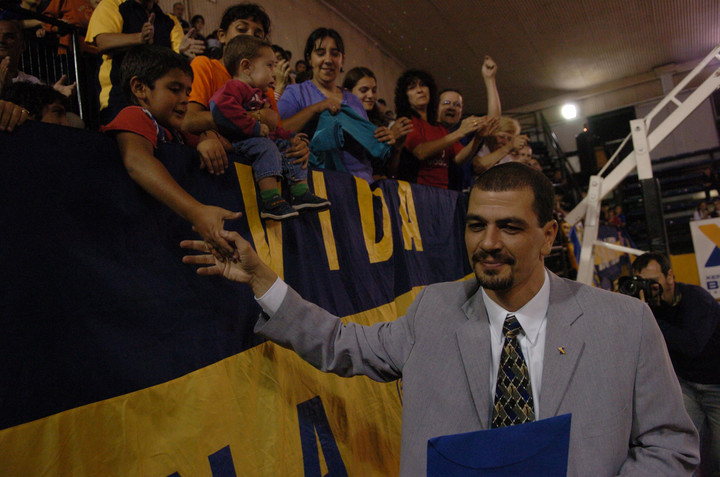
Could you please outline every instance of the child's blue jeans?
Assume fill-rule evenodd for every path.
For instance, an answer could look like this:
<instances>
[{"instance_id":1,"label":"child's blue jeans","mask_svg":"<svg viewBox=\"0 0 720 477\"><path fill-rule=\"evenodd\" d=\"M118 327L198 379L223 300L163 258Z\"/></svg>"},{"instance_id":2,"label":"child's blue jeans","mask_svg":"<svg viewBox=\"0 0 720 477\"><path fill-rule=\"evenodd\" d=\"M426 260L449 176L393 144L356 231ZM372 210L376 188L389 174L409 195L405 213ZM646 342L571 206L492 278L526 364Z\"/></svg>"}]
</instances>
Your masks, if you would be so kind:
<instances>
[{"instance_id":1,"label":"child's blue jeans","mask_svg":"<svg viewBox=\"0 0 720 477\"><path fill-rule=\"evenodd\" d=\"M307 178L307 169L303 169L301 165L293 164L293 159L286 158L286 151L290 145L290 141L283 139L273 139L266 137L252 137L239 141L233 142L233 146L237 154L242 155L252 160L252 165L254 177L256 182L264 178L272 176L283 177L292 185Z\"/></svg>"}]
</instances>

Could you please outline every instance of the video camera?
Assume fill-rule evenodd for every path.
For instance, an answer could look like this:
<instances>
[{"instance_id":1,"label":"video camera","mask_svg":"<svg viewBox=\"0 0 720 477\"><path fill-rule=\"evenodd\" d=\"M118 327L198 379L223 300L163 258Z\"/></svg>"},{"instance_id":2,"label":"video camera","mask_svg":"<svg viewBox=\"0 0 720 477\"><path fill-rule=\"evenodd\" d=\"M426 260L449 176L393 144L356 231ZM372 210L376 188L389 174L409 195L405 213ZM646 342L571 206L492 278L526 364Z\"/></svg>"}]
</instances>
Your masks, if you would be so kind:
<instances>
[{"instance_id":1,"label":"video camera","mask_svg":"<svg viewBox=\"0 0 720 477\"><path fill-rule=\"evenodd\" d=\"M641 299L651 306L659 306L663 291L662 287L657 281L643 278L639 276L623 276L618 279L618 292Z\"/></svg>"}]
</instances>

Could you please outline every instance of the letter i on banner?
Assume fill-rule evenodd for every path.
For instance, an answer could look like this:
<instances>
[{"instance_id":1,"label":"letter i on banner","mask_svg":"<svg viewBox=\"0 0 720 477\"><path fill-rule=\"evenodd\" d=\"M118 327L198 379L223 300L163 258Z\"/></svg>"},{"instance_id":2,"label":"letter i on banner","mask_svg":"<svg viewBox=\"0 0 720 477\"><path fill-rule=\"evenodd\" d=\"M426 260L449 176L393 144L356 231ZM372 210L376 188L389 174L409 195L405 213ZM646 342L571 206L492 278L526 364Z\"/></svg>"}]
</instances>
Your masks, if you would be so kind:
<instances>
[{"instance_id":1,"label":"letter i on banner","mask_svg":"<svg viewBox=\"0 0 720 477\"><path fill-rule=\"evenodd\" d=\"M411 187L409 183L404 181L398 181L398 191L400 206L399 210L402 221L402 231L404 246L405 250L412 250L414 241L416 251L423 251L422 240L420 234Z\"/></svg>"},{"instance_id":2,"label":"letter i on banner","mask_svg":"<svg viewBox=\"0 0 720 477\"><path fill-rule=\"evenodd\" d=\"M355 177L356 186L362 229L370 263L375 263L387 261L391 257L393 250L392 235L390 217L389 211L381 189L377 188L371 192L368 182L362 179ZM382 224L383 234L380 242L375 242L376 234L376 227L374 213L373 196L379 197L381 201L382 211Z\"/></svg>"},{"instance_id":3,"label":"letter i on banner","mask_svg":"<svg viewBox=\"0 0 720 477\"><path fill-rule=\"evenodd\" d=\"M318 213L318 217L320 222L324 245L330 270L340 270L336 246L332 229L330 210L326 210ZM321 197L328 197L323 172L313 170L312 175L314 192Z\"/></svg>"},{"instance_id":4,"label":"letter i on banner","mask_svg":"<svg viewBox=\"0 0 720 477\"><path fill-rule=\"evenodd\" d=\"M255 184L251 166L235 163L236 171L245 208L245 214L251 233L257 254L280 278L284 278L282 239L282 227L280 221L270 220L266 221L264 229L259 213Z\"/></svg>"}]
</instances>

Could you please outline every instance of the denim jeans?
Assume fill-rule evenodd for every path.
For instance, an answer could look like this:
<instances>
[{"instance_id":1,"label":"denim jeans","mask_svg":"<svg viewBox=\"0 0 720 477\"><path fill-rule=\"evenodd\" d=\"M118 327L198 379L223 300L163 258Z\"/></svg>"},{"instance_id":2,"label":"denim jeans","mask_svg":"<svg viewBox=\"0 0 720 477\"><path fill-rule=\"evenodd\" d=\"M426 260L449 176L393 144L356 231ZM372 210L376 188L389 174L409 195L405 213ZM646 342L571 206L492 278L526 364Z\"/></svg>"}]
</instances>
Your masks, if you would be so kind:
<instances>
[{"instance_id":1,"label":"denim jeans","mask_svg":"<svg viewBox=\"0 0 720 477\"><path fill-rule=\"evenodd\" d=\"M710 450L711 456L700 456L704 458L709 458L710 462L703 463L702 468L707 469L712 469L711 476L720 475L720 385L694 383L679 379L681 385L685 407L696 428L699 432L703 429L703 425L707 424L712 435Z\"/></svg>"},{"instance_id":2,"label":"denim jeans","mask_svg":"<svg viewBox=\"0 0 720 477\"><path fill-rule=\"evenodd\" d=\"M282 139L273 139L266 137L252 137L239 141L233 142L233 146L237 154L242 155L252 160L252 165L255 181L271 176L284 177L287 181L291 185L306 179L308 171L299 165L293 164L293 160L287 158L285 153L290 144L288 140Z\"/></svg>"}]
</instances>

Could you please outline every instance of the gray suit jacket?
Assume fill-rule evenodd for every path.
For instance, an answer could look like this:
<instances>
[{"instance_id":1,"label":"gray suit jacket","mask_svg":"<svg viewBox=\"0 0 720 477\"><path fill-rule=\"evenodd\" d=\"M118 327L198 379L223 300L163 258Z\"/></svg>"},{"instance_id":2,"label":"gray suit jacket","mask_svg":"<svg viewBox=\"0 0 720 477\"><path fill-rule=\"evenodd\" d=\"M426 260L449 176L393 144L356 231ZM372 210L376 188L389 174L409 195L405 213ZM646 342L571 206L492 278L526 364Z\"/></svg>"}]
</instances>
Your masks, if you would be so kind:
<instances>
[{"instance_id":1,"label":"gray suit jacket","mask_svg":"<svg viewBox=\"0 0 720 477\"><path fill-rule=\"evenodd\" d=\"M639 300L589 287L551 275L551 290L540 400L540 419L572 412L568 476L654 475L669 476L690 475L699 461L698 436L683 406L682 395L661 334L649 308ZM403 378L402 445L400 475L415 477L425 475L428 438L485 429L490 427L492 389L488 389L491 367L491 349L488 317L476 280L430 285L421 291L403 318L367 327L341 321L320 308L305 301L291 289L273 319L261 318L255 331L292 350L319 369L344 376L365 375L382 382Z\"/></svg>"}]
</instances>

